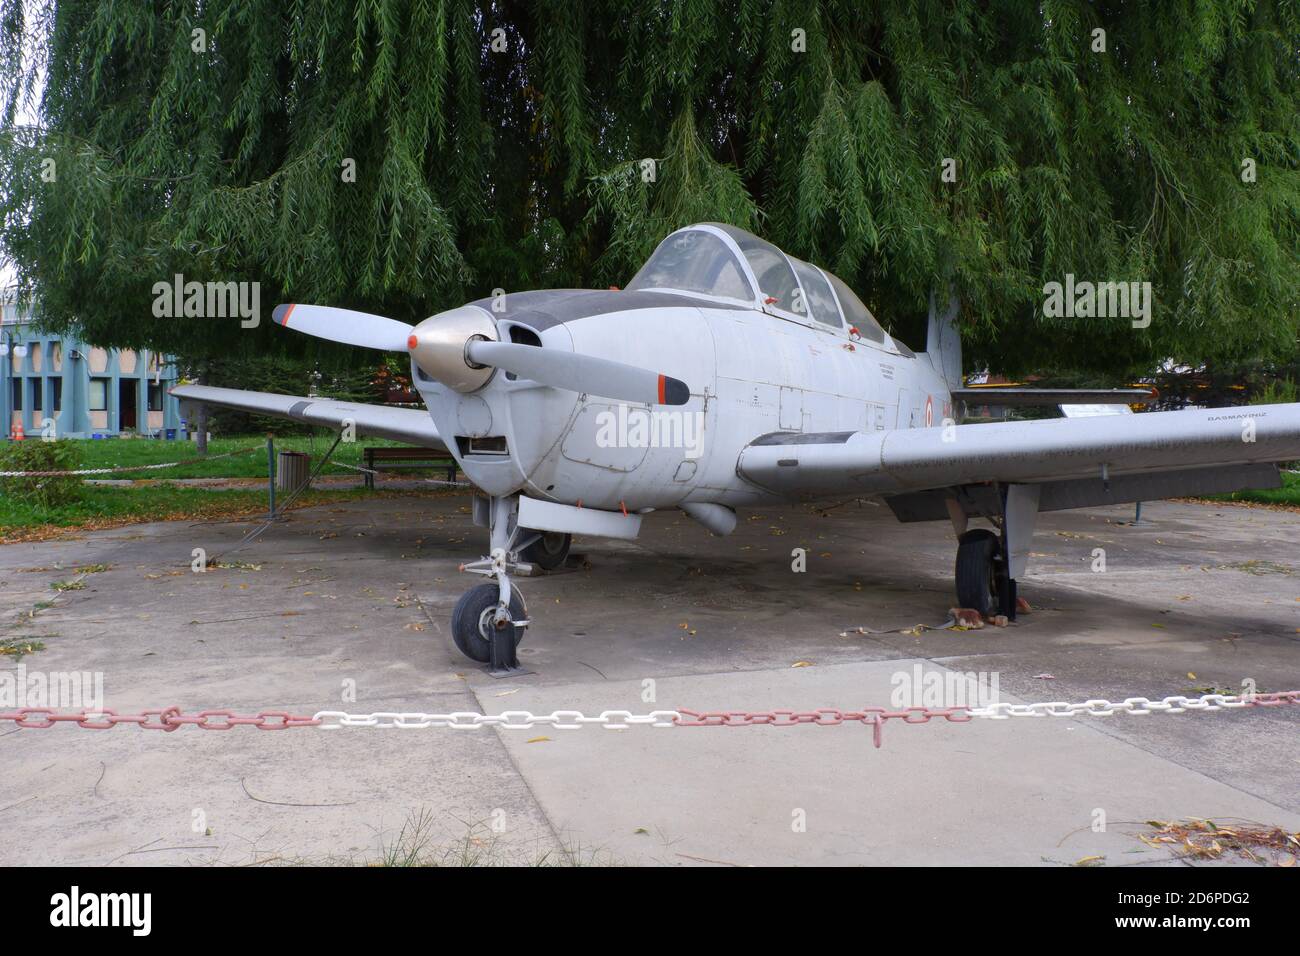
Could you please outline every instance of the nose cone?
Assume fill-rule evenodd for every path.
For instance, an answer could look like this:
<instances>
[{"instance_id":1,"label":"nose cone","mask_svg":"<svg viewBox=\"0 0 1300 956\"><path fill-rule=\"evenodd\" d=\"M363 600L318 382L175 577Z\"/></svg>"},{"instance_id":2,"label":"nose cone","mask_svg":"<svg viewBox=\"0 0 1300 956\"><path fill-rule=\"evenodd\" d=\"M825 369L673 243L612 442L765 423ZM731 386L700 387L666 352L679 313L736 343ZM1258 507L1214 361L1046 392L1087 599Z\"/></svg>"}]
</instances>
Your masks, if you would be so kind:
<instances>
[{"instance_id":1,"label":"nose cone","mask_svg":"<svg viewBox=\"0 0 1300 956\"><path fill-rule=\"evenodd\" d=\"M414 360L427 375L439 382L459 392L472 392L486 384L495 370L491 367L477 366L470 363L466 356L466 346L471 339L498 340L496 325L487 313L475 306L463 306L427 318L415 327L408 340L408 347Z\"/></svg>"}]
</instances>

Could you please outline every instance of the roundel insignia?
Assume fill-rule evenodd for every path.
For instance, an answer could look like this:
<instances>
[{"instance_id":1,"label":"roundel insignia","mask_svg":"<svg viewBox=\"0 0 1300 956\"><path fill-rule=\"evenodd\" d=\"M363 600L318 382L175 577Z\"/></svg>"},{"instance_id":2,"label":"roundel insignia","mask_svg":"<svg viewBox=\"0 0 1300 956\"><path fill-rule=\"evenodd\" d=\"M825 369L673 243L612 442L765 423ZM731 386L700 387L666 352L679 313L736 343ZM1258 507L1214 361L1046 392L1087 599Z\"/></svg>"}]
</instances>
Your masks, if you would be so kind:
<instances>
[{"instance_id":1,"label":"roundel insignia","mask_svg":"<svg viewBox=\"0 0 1300 956\"><path fill-rule=\"evenodd\" d=\"M925 408L925 423L926 427L930 427L932 425L933 417L933 400L932 396L927 396Z\"/></svg>"}]
</instances>

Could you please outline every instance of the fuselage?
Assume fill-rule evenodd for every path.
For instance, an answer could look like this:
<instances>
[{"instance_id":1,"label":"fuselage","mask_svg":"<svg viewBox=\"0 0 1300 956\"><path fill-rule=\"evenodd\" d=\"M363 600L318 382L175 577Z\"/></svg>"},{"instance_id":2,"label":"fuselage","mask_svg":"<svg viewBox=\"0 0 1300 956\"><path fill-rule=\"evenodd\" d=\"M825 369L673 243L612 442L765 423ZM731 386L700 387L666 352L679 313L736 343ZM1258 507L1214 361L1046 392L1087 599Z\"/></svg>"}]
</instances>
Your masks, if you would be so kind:
<instances>
[{"instance_id":1,"label":"fuselage","mask_svg":"<svg viewBox=\"0 0 1300 956\"><path fill-rule=\"evenodd\" d=\"M556 290L513 294L469 304L495 322L500 340L570 350L660 371L688 383L690 402L674 407L631 404L516 379L498 369L479 390L465 395L432 381L413 366L413 378L440 432L471 482L492 496L523 493L531 497L601 509L639 511L672 507L687 502L710 502L733 507L781 499L741 478L735 468L742 448L769 433L830 433L940 426L952 413L949 388L924 354L917 356L885 335L880 342L772 309L740 306L707 297L657 291Z\"/></svg>"}]
</instances>

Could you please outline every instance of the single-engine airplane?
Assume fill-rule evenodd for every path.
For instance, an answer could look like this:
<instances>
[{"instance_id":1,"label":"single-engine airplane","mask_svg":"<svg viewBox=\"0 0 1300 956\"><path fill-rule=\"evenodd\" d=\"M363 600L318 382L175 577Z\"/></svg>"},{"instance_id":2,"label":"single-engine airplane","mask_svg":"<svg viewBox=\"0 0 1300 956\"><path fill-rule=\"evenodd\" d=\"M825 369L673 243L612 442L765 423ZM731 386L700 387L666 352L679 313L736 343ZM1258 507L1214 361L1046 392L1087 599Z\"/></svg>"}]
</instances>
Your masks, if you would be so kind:
<instances>
[{"instance_id":1,"label":"single-engine airplane","mask_svg":"<svg viewBox=\"0 0 1300 956\"><path fill-rule=\"evenodd\" d=\"M1300 404L958 425L960 403L1015 405L1147 401L1145 390L965 389L955 301L940 309L931 298L926 350L917 355L886 332L844 281L739 228L707 222L677 230L664 240L624 290L537 290L484 299L428 317L417 325L350 310L300 304L278 306L275 320L287 328L343 344L410 353L413 380L428 411L190 385L172 389L184 401L206 403L448 450L477 489L473 520L488 530L490 555L463 567L495 579L466 591L454 610L451 633L458 648L474 661L489 662L493 646L520 641L528 622L525 602L510 578L530 564L552 569L565 560L572 534L634 539L647 512L677 507L718 536L734 530L738 508L839 497L879 497L905 522L949 519L958 534L955 576L958 603L986 615L992 608L1015 617L1017 580L1024 572L1038 512L1281 485L1278 462L1300 459ZM969 527L978 518L990 519L993 528Z\"/></svg>"}]
</instances>

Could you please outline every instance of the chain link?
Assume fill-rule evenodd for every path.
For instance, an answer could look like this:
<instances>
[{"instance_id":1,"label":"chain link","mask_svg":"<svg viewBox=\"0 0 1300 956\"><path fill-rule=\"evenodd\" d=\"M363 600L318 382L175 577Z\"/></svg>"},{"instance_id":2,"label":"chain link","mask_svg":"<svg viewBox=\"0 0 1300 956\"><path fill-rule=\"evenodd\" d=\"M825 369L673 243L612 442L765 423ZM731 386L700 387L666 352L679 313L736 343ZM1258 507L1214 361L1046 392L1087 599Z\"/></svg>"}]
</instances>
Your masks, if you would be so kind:
<instances>
[{"instance_id":1,"label":"chain link","mask_svg":"<svg viewBox=\"0 0 1300 956\"><path fill-rule=\"evenodd\" d=\"M491 715L468 711L444 713L400 712L349 713L345 711L321 711L309 717L270 709L246 716L225 709L186 714L175 706L125 714L109 709L71 713L32 707L0 713L0 722L10 721L22 729L46 729L65 722L87 729L106 730L130 723L143 729L173 731L188 725L211 731L225 731L248 725L264 731L316 726L327 731L348 728L475 730L487 726L519 731L543 727L574 731L590 725L615 730L637 727L729 727L863 724L871 727L874 746L881 747L883 726L891 719L914 725L937 719L964 724L978 718L1001 720L1017 717L1062 717L1169 714L1300 704L1300 690L1267 694L1238 695L1208 694L1193 698L1177 695L1155 700L1136 696L1117 702L1094 698L1078 704L1058 701L1026 704L999 703L977 708L912 707L896 710L870 706L854 712L825 707L813 710L728 711L656 710L642 715L625 710L608 710L589 716L578 710L558 710L544 715L518 709Z\"/></svg>"},{"instance_id":2,"label":"chain link","mask_svg":"<svg viewBox=\"0 0 1300 956\"><path fill-rule=\"evenodd\" d=\"M967 710L971 717L1001 720L1016 717L1039 717L1043 716L1066 717L1088 716L1105 717L1123 714L1138 716L1162 713L1177 713L1226 710L1250 707L1268 707L1291 703L1300 703L1300 690L1265 694L1239 695L1208 694L1193 698L1177 695L1154 700L1143 697L1131 697L1117 703L1098 698L1080 703L1054 702L1026 704L999 703Z\"/></svg>"},{"instance_id":3,"label":"chain link","mask_svg":"<svg viewBox=\"0 0 1300 956\"><path fill-rule=\"evenodd\" d=\"M46 708L23 708L10 712L0 712L0 722L11 721L21 729L47 729L59 723L73 723L84 729L105 730L112 729L121 724L133 724L143 729L173 731L187 725L192 725L204 730L226 731L238 726L252 726L262 730L277 730L316 726L320 723L315 717L295 715L285 711L262 711L252 715L241 715L229 710L206 710L190 715L183 713L179 707L171 707L151 709L131 714L120 714L114 709L84 710L76 713L62 714Z\"/></svg>"},{"instance_id":4,"label":"chain link","mask_svg":"<svg viewBox=\"0 0 1300 956\"><path fill-rule=\"evenodd\" d=\"M322 729L331 730L346 727L361 727L410 729L445 728L464 730L492 726L513 730L525 730L540 726L568 730L600 725L606 729L625 729L632 726L674 727L680 724L681 712L661 709L641 716L625 710L608 710L594 716L587 716L579 711L556 711L549 714L535 715L527 711L506 711L498 715L485 715L477 712L427 713L380 712L368 714L352 714L342 711L322 711L313 716Z\"/></svg>"}]
</instances>

